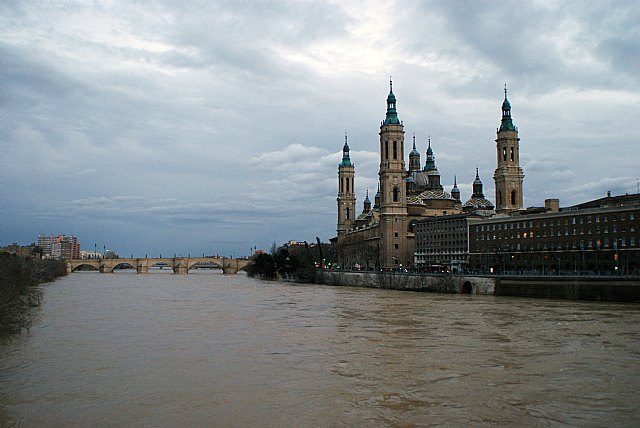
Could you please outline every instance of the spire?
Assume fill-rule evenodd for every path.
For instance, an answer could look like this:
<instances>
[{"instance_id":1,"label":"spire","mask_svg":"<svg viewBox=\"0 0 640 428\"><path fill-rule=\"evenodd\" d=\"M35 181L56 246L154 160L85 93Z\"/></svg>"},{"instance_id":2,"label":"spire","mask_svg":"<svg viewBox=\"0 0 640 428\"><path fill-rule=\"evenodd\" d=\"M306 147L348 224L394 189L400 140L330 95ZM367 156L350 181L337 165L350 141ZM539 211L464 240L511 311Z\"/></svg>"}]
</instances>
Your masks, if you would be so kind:
<instances>
[{"instance_id":1,"label":"spire","mask_svg":"<svg viewBox=\"0 0 640 428\"><path fill-rule=\"evenodd\" d=\"M343 147L343 156L341 164L338 166L352 166L350 159L349 152L350 151L347 140L347 134L345 131L345 143Z\"/></svg>"},{"instance_id":2,"label":"spire","mask_svg":"<svg viewBox=\"0 0 640 428\"><path fill-rule=\"evenodd\" d=\"M371 202L369 198L368 188L366 192L366 197L364 201L364 211L367 212L371 210Z\"/></svg>"},{"instance_id":3,"label":"spire","mask_svg":"<svg viewBox=\"0 0 640 428\"><path fill-rule=\"evenodd\" d=\"M415 137L415 132L413 135L413 150L410 152L409 157L409 171L411 172L415 171L419 171L421 167L420 162L420 155L416 148Z\"/></svg>"},{"instance_id":4,"label":"spire","mask_svg":"<svg viewBox=\"0 0 640 428\"><path fill-rule=\"evenodd\" d=\"M455 200L460 201L460 191L457 186L457 178L454 174L454 184L452 189L451 194Z\"/></svg>"},{"instance_id":5,"label":"spire","mask_svg":"<svg viewBox=\"0 0 640 428\"><path fill-rule=\"evenodd\" d=\"M379 208L380 206L380 184L378 181L378 185L377 192L374 198L374 208Z\"/></svg>"},{"instance_id":6,"label":"spire","mask_svg":"<svg viewBox=\"0 0 640 428\"><path fill-rule=\"evenodd\" d=\"M502 114L501 125L498 131L517 131L517 129L514 125L512 121L511 114L511 106L508 100L507 95L507 86L505 82L504 91L505 95L504 100L502 106Z\"/></svg>"},{"instance_id":7,"label":"spire","mask_svg":"<svg viewBox=\"0 0 640 428\"><path fill-rule=\"evenodd\" d=\"M433 154L433 151L430 144L430 136L429 134L428 141L428 148L426 154L427 154L426 161L424 169L426 171L436 170L437 169L435 163L435 158Z\"/></svg>"},{"instance_id":8,"label":"spire","mask_svg":"<svg viewBox=\"0 0 640 428\"><path fill-rule=\"evenodd\" d=\"M386 117L383 123L384 125L395 124L401 124L397 116L396 103L396 98L393 92L392 87L392 81L390 76L390 92L387 98L387 108Z\"/></svg>"},{"instance_id":9,"label":"spire","mask_svg":"<svg viewBox=\"0 0 640 428\"><path fill-rule=\"evenodd\" d=\"M475 179L473 183L473 191L472 198L484 198L483 189L483 185L479 177L478 167L476 167L476 175Z\"/></svg>"}]
</instances>

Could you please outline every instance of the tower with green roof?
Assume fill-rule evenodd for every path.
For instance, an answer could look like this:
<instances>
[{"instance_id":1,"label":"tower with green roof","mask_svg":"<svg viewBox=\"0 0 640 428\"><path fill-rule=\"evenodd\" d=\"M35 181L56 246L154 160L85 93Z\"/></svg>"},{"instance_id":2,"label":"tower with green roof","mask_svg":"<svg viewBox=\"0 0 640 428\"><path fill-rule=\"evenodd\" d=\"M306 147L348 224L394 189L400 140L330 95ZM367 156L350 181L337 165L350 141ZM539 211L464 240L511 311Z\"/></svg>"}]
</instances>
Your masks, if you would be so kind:
<instances>
[{"instance_id":1,"label":"tower with green roof","mask_svg":"<svg viewBox=\"0 0 640 428\"><path fill-rule=\"evenodd\" d=\"M342 160L338 167L338 177L339 181L338 186L339 187L337 200L338 208L338 215L337 234L342 235L348 230L353 228L355 224L356 214L355 210L356 202L354 183L355 175L355 167L351 162L349 154L350 150L347 139L347 135L345 133L345 143L343 147L343 155Z\"/></svg>"},{"instance_id":2,"label":"tower with green roof","mask_svg":"<svg viewBox=\"0 0 640 428\"><path fill-rule=\"evenodd\" d=\"M397 114L396 100L390 79L390 90L387 100L387 108L386 115L380 126L380 161L379 176L381 197L380 206L380 264L382 268L398 268L410 265L412 256L406 237L408 227L406 183L405 184L406 174L404 158L404 127Z\"/></svg>"},{"instance_id":3,"label":"tower with green roof","mask_svg":"<svg viewBox=\"0 0 640 428\"><path fill-rule=\"evenodd\" d=\"M502 116L500 126L497 130L497 139L495 140L497 149L497 167L494 173L495 190L496 200L496 213L509 212L523 208L523 180L524 176L523 171L519 164L519 146L518 129L514 124L511 115L511 106L507 96L507 88L505 83L504 91L505 95L502 107Z\"/></svg>"}]
</instances>

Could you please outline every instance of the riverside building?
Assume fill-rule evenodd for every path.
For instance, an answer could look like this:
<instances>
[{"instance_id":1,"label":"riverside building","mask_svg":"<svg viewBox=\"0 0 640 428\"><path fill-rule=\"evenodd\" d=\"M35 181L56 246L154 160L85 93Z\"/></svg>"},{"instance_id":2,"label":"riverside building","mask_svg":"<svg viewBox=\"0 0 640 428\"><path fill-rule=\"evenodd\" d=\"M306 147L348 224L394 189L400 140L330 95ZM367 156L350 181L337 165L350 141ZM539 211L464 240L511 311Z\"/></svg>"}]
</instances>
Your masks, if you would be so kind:
<instances>
[{"instance_id":1,"label":"riverside building","mask_svg":"<svg viewBox=\"0 0 640 428\"><path fill-rule=\"evenodd\" d=\"M560 209L557 198L545 201L545 207L522 210L515 215L469 220L469 269L476 272L491 273L549 273L640 274L639 262L640 250L640 194L611 196Z\"/></svg>"},{"instance_id":2,"label":"riverside building","mask_svg":"<svg viewBox=\"0 0 640 428\"><path fill-rule=\"evenodd\" d=\"M455 178L450 194L444 190L429 137L424 167L422 167L414 136L412 149L408 157L408 168L405 168L404 135L404 123L398 118L397 101L390 81L390 88L385 119L380 124L379 152L380 156L378 190L372 206L367 190L362 212L356 213L355 166L350 159L350 148L345 135L342 161L338 167L338 192L337 203L338 213L337 236L331 240L336 250L339 264L343 267L354 267L384 269L400 269L415 268L418 263L422 268L428 260L426 243L421 241L420 251L416 254L416 226L422 220L438 217L466 214L483 216L494 214L494 204L484 197L481 181L477 168L472 197L463 205ZM519 165L519 144L518 131L511 118L511 108L505 88L505 97L502 107L502 121L497 133L498 166L494 175L500 212L508 213L522 208L522 183L524 175ZM450 256L447 260L450 265L462 266L467 255L461 258Z\"/></svg>"}]
</instances>

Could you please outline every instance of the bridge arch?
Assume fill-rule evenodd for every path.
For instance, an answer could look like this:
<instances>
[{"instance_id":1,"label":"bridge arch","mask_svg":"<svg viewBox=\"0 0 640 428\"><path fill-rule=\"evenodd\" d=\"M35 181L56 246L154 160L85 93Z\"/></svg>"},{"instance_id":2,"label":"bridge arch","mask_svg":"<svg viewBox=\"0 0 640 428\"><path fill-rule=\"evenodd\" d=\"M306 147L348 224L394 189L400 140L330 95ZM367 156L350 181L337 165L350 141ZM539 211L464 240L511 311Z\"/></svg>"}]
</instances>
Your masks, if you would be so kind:
<instances>
[{"instance_id":1,"label":"bridge arch","mask_svg":"<svg viewBox=\"0 0 640 428\"><path fill-rule=\"evenodd\" d=\"M175 271L174 264L172 259L153 259L155 260L149 259L151 260L149 263L148 268L152 268L169 269L173 271L175 274Z\"/></svg>"},{"instance_id":2,"label":"bridge arch","mask_svg":"<svg viewBox=\"0 0 640 428\"><path fill-rule=\"evenodd\" d=\"M84 271L94 271L99 272L99 267L94 264L90 263L82 263L72 267L71 272Z\"/></svg>"},{"instance_id":3,"label":"bridge arch","mask_svg":"<svg viewBox=\"0 0 640 428\"><path fill-rule=\"evenodd\" d=\"M473 292L473 286L471 282L469 281L465 281L462 285L461 289L461 293L464 294L472 294Z\"/></svg>"},{"instance_id":4,"label":"bridge arch","mask_svg":"<svg viewBox=\"0 0 640 428\"><path fill-rule=\"evenodd\" d=\"M111 272L114 272L118 270L122 270L122 267L126 267L125 266L129 269L137 270L136 269L136 265L131 263L127 261L123 261L119 263L115 263L110 269Z\"/></svg>"},{"instance_id":5,"label":"bridge arch","mask_svg":"<svg viewBox=\"0 0 640 428\"><path fill-rule=\"evenodd\" d=\"M223 266L221 262L214 259L206 260L198 259L200 260L195 260L188 264L187 269L189 271L198 267L199 266L210 266L212 265L216 267L216 268L223 269Z\"/></svg>"}]
</instances>

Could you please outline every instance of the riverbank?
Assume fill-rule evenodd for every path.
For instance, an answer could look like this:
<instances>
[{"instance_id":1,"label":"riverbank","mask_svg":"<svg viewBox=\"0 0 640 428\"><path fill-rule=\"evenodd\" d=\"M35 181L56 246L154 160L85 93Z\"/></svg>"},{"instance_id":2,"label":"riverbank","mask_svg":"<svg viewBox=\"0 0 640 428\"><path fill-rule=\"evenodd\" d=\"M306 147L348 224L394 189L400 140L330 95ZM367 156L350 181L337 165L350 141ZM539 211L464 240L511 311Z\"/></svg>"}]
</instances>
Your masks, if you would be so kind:
<instances>
[{"instance_id":1,"label":"riverbank","mask_svg":"<svg viewBox=\"0 0 640 428\"><path fill-rule=\"evenodd\" d=\"M32 308L39 305L41 300L41 284L53 281L58 277L66 275L65 265L62 261L54 260L43 260L32 258L19 257L13 254L2 253L0 257L0 342L8 340L11 336L29 328L32 323Z\"/></svg>"},{"instance_id":2,"label":"riverbank","mask_svg":"<svg viewBox=\"0 0 640 428\"><path fill-rule=\"evenodd\" d=\"M315 283L337 286L344 286L444 293L481 294L488 295L536 298L640 303L640 278L610 277L515 277L458 275L422 275L412 274L340 271L323 270L316 273Z\"/></svg>"}]
</instances>

